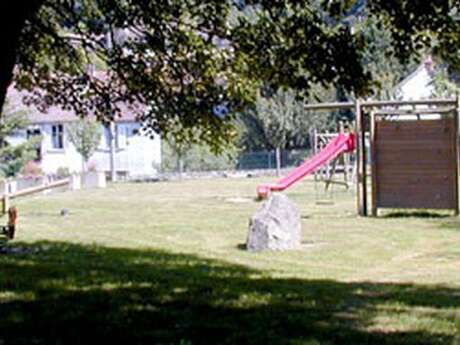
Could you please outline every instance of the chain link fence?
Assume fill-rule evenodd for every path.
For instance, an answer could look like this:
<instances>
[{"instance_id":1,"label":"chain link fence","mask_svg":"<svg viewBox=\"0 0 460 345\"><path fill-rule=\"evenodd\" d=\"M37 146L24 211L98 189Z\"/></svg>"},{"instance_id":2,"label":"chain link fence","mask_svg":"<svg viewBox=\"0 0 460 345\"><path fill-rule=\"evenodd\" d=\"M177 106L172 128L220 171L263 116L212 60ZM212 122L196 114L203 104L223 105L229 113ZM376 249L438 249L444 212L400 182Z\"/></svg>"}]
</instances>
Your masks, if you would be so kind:
<instances>
[{"instance_id":1,"label":"chain link fence","mask_svg":"<svg viewBox=\"0 0 460 345\"><path fill-rule=\"evenodd\" d=\"M274 151L261 151L257 152L253 152L241 154L236 161L235 170L255 170L272 169L276 169L276 156ZM281 160L280 164L281 168L285 168L294 167L299 165L307 158L312 155L312 150L281 150Z\"/></svg>"},{"instance_id":2,"label":"chain link fence","mask_svg":"<svg viewBox=\"0 0 460 345\"><path fill-rule=\"evenodd\" d=\"M162 173L200 173L226 171L234 171L271 170L276 169L276 156L275 151L267 151L261 151L245 153L241 153L232 157L221 156L217 157L210 154L200 155L190 155L185 157L180 160L176 157L163 157ZM313 150L303 149L296 150L281 150L281 169L291 168L299 165L313 154Z\"/></svg>"}]
</instances>

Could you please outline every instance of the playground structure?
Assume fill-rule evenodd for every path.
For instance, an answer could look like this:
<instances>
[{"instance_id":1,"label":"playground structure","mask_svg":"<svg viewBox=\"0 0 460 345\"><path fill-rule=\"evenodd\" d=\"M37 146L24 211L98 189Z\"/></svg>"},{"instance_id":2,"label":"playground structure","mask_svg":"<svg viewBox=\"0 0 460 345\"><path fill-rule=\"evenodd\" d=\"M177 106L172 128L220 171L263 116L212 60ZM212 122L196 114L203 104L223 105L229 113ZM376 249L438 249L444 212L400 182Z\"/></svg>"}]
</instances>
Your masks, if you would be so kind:
<instances>
[{"instance_id":1,"label":"playground structure","mask_svg":"<svg viewBox=\"0 0 460 345\"><path fill-rule=\"evenodd\" d=\"M350 150L338 156L317 169L314 173L315 184L319 182L324 183L324 189L326 192L330 190L332 186L336 184L344 187L348 190L353 184L355 172L354 166L354 150ZM320 133L315 130L313 134L313 151L314 155L318 154L327 144L341 133L350 130L349 125L344 125L341 121L337 133L328 133L330 132ZM342 175L343 179L338 179L338 174Z\"/></svg>"},{"instance_id":2,"label":"playground structure","mask_svg":"<svg viewBox=\"0 0 460 345\"><path fill-rule=\"evenodd\" d=\"M0 229L0 234L6 237L7 240L11 240L14 239L16 231L18 214L16 207L10 207L8 210L8 221L6 226L1 226Z\"/></svg>"},{"instance_id":3,"label":"playground structure","mask_svg":"<svg viewBox=\"0 0 460 345\"><path fill-rule=\"evenodd\" d=\"M296 182L300 180L304 177L316 171L317 169L346 152L354 151L355 145L355 137L353 133L339 133L339 135L329 142L323 149L294 170L285 177L274 184L264 184L257 187L257 193L259 198L267 198L271 192L282 191L288 188Z\"/></svg>"},{"instance_id":4,"label":"playground structure","mask_svg":"<svg viewBox=\"0 0 460 345\"><path fill-rule=\"evenodd\" d=\"M341 154L334 159L324 164L314 171L314 180L315 202L318 205L333 205L335 202L335 196L338 191L341 194L346 191L352 192L356 186L355 182L356 166L355 162L356 156L355 154L356 150L351 150ZM314 129L311 142L314 155L318 154L327 144L341 133L350 131L354 127L339 121L338 132L319 132Z\"/></svg>"},{"instance_id":5,"label":"playground structure","mask_svg":"<svg viewBox=\"0 0 460 345\"><path fill-rule=\"evenodd\" d=\"M333 140L321 151L277 183L258 186L258 197L267 197L270 192L284 190L307 175L313 173L345 152L350 152L356 147L357 206L359 216L369 216L369 184L371 197L371 215L378 216L378 209L385 208L412 209L446 209L453 210L455 214L459 215L459 116L460 104L458 99L436 99L412 101L365 101L326 103L306 105L305 109L309 111L334 111L344 109L354 110L356 121L355 133L348 134L348 145L342 134ZM369 153L365 142L369 136Z\"/></svg>"}]
</instances>

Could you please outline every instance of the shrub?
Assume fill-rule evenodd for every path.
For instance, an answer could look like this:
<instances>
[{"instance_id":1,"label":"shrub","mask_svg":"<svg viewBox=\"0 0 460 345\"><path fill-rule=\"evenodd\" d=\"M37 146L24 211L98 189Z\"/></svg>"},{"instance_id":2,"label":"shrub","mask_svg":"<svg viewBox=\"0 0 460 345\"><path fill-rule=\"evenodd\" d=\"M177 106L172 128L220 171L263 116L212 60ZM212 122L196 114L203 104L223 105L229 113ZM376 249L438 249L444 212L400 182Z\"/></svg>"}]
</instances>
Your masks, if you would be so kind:
<instances>
[{"instance_id":1,"label":"shrub","mask_svg":"<svg viewBox=\"0 0 460 345\"><path fill-rule=\"evenodd\" d=\"M87 171L90 172L96 172L97 170L97 163L93 161L92 161L88 164L87 169Z\"/></svg>"},{"instance_id":2,"label":"shrub","mask_svg":"<svg viewBox=\"0 0 460 345\"><path fill-rule=\"evenodd\" d=\"M41 168L37 162L33 161L28 161L24 166L21 171L21 174L25 176L39 176L43 175L43 172Z\"/></svg>"},{"instance_id":3,"label":"shrub","mask_svg":"<svg viewBox=\"0 0 460 345\"><path fill-rule=\"evenodd\" d=\"M65 178L70 176L71 175L70 171L68 167L59 167L56 172L56 176L59 178Z\"/></svg>"}]
</instances>

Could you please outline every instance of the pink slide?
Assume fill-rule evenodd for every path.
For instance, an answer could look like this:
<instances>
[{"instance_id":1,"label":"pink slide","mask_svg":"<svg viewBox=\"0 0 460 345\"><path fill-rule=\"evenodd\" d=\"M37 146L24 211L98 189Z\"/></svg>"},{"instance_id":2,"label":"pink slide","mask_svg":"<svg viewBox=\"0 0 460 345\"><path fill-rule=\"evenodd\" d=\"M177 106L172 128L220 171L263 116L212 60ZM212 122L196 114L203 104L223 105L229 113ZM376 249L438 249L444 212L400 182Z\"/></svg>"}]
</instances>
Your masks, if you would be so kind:
<instances>
[{"instance_id":1,"label":"pink slide","mask_svg":"<svg viewBox=\"0 0 460 345\"><path fill-rule=\"evenodd\" d=\"M355 148L355 135L352 133L347 134L341 133L332 140L319 152L311 158L305 161L303 164L296 168L286 176L274 184L265 184L257 186L257 194L259 198L267 198L272 191L283 191L307 175L312 173L317 169L331 160L346 152L352 152Z\"/></svg>"}]
</instances>

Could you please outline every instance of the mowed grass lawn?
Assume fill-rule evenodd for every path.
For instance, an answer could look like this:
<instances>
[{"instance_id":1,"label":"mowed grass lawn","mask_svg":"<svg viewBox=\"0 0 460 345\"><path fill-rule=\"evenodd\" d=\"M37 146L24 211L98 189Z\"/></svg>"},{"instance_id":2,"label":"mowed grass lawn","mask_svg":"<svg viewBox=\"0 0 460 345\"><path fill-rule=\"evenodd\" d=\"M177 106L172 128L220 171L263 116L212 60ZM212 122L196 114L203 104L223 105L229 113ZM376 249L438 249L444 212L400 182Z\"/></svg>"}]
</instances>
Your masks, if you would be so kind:
<instances>
[{"instance_id":1,"label":"mowed grass lawn","mask_svg":"<svg viewBox=\"0 0 460 345\"><path fill-rule=\"evenodd\" d=\"M336 192L333 205L315 204L315 189L312 181L304 181L286 193L297 204L302 214L303 240L300 250L285 252L248 253L242 247L246 239L248 219L260 205L252 200L259 179L211 179L206 180L144 184L115 184L103 190L68 192L26 198L14 201L19 210L20 226L17 237L10 245L23 248L16 254L0 254L0 345L19 344L164 344L170 345L231 344L460 344L460 221L446 213L390 213L377 219L356 217L356 202L352 192ZM60 210L69 209L69 216L60 216Z\"/></svg>"}]
</instances>

